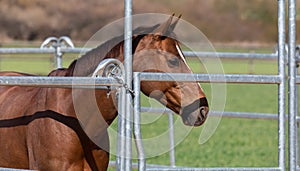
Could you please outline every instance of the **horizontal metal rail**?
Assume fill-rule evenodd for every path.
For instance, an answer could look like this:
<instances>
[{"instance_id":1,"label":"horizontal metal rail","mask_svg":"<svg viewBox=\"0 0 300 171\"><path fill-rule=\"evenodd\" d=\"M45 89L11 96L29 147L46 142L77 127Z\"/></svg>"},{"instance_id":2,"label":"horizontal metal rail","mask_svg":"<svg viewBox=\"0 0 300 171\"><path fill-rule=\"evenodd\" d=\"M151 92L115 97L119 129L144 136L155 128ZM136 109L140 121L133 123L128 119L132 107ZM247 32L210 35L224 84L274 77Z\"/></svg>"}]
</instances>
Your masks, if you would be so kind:
<instances>
[{"instance_id":1,"label":"horizontal metal rail","mask_svg":"<svg viewBox=\"0 0 300 171\"><path fill-rule=\"evenodd\" d=\"M113 78L99 77L95 78L91 77L57 77L37 76L0 76L0 86L25 86L42 87L46 87L67 88L101 88L104 86L123 86L117 82L118 81Z\"/></svg>"},{"instance_id":2,"label":"horizontal metal rail","mask_svg":"<svg viewBox=\"0 0 300 171\"><path fill-rule=\"evenodd\" d=\"M300 76L296 76L296 84L300 84Z\"/></svg>"},{"instance_id":3,"label":"horizontal metal rail","mask_svg":"<svg viewBox=\"0 0 300 171\"><path fill-rule=\"evenodd\" d=\"M147 167L150 168L159 168L157 167L161 168L165 168L163 167L168 168L171 167L166 165L151 164L147 164ZM116 161L109 161L109 167L116 167ZM138 169L138 163L132 163L132 168L134 169Z\"/></svg>"},{"instance_id":4,"label":"horizontal metal rail","mask_svg":"<svg viewBox=\"0 0 300 171\"><path fill-rule=\"evenodd\" d=\"M268 168L270 167L262 168L264 167L258 168L243 168L241 167L231 168L225 167L227 168L196 168L190 167L192 168L186 167L160 167L156 168L148 168L145 170L150 171L263 171L261 170L268 171L280 171L283 169L274 167Z\"/></svg>"},{"instance_id":5,"label":"horizontal metal rail","mask_svg":"<svg viewBox=\"0 0 300 171\"><path fill-rule=\"evenodd\" d=\"M219 83L243 83L262 84L280 84L282 81L279 75L258 75L236 74L193 74L171 73L149 73L143 72L145 73L140 73L140 79L143 81L176 81L191 82L196 81L200 82Z\"/></svg>"},{"instance_id":6,"label":"horizontal metal rail","mask_svg":"<svg viewBox=\"0 0 300 171\"><path fill-rule=\"evenodd\" d=\"M278 120L278 114L264 113L260 113L242 112L224 112L216 111L212 111L208 114L211 116L220 116L230 118L235 118L252 119L256 119L273 120ZM286 120L288 117L288 115L286 115ZM299 120L300 123L300 118L298 118Z\"/></svg>"},{"instance_id":7,"label":"horizontal metal rail","mask_svg":"<svg viewBox=\"0 0 300 171\"><path fill-rule=\"evenodd\" d=\"M35 171L33 170L19 169L9 168L0 168L0 171Z\"/></svg>"},{"instance_id":8,"label":"horizontal metal rail","mask_svg":"<svg viewBox=\"0 0 300 171\"><path fill-rule=\"evenodd\" d=\"M262 169L265 171L279 171L280 169L275 167L267 168L246 168L239 167L233 168L203 168L185 167L177 166L173 167L164 165L151 164L147 164L147 166L146 170L149 171L173 171L171 170L178 171L261 171ZM116 162L114 161L110 161L109 164L110 167L116 167ZM132 163L132 167L136 169L137 167L138 169L138 163Z\"/></svg>"},{"instance_id":9,"label":"horizontal metal rail","mask_svg":"<svg viewBox=\"0 0 300 171\"><path fill-rule=\"evenodd\" d=\"M215 52L187 51L183 51L183 55L190 57L203 57L212 58L216 57L221 58L227 58L236 59L240 58L245 59L277 59L278 55L277 53L251 53L231 52ZM53 48L0 48L0 54L12 54L31 53L36 54L41 53L41 54L45 53L49 54L50 53L55 53L55 49ZM75 48L61 47L59 52L66 53L84 53L90 50L92 49L90 48L83 48L77 47Z\"/></svg>"},{"instance_id":10,"label":"horizontal metal rail","mask_svg":"<svg viewBox=\"0 0 300 171\"><path fill-rule=\"evenodd\" d=\"M0 48L0 54L24 54L28 53L37 54L44 54L55 53L55 49L53 48ZM67 48L61 47L60 51L63 53L77 53L86 52L92 49L86 48Z\"/></svg>"},{"instance_id":11,"label":"horizontal metal rail","mask_svg":"<svg viewBox=\"0 0 300 171\"><path fill-rule=\"evenodd\" d=\"M194 57L194 56L210 58L214 57L225 58L237 59L241 58L246 59L274 59L274 60L278 58L278 54L276 53L249 53L231 52L203 52L195 51L197 52L189 51L183 51L183 53L185 56Z\"/></svg>"},{"instance_id":12,"label":"horizontal metal rail","mask_svg":"<svg viewBox=\"0 0 300 171\"><path fill-rule=\"evenodd\" d=\"M266 113L257 113L245 112L241 112L223 111L225 112L217 111L210 111L209 114L209 116L218 117L220 116L228 118L235 118L252 119L256 119L273 120L278 120L278 114ZM158 113L162 113L166 114L170 112L174 113L169 109L165 108L155 108L145 107L141 107L140 110L141 112ZM300 117L297 117L297 122L300 122ZM288 114L284 117L287 119L288 118Z\"/></svg>"},{"instance_id":13,"label":"horizontal metal rail","mask_svg":"<svg viewBox=\"0 0 300 171\"><path fill-rule=\"evenodd\" d=\"M211 74L193 74L155 73L140 73L141 80L146 81L179 81L190 82L194 81L216 83L236 83L271 84L279 84L281 81L280 77L276 75L247 75L233 74L229 75ZM18 76L0 76L0 85L5 86L13 86L17 85L22 86L31 86L54 87L73 87L73 88L77 87L81 88L84 86L120 86L122 85L112 78L100 77L95 78L89 77L58 77L36 76L24 76L26 77Z\"/></svg>"}]
</instances>

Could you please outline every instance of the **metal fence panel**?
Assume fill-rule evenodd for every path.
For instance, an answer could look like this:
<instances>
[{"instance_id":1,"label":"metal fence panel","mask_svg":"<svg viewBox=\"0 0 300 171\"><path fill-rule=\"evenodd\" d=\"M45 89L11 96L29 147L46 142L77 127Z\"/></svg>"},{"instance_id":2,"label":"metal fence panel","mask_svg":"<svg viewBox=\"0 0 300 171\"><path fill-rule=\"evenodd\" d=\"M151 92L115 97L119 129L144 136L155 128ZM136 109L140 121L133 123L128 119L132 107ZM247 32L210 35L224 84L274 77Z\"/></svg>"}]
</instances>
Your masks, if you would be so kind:
<instances>
[{"instance_id":1,"label":"metal fence panel","mask_svg":"<svg viewBox=\"0 0 300 171\"><path fill-rule=\"evenodd\" d=\"M216 170L214 171L225 170L231 171L240 170L248 171L259 170L285 170L286 159L285 158L285 122L286 118L285 109L285 63L285 54L286 50L285 43L285 0L278 0L278 52L269 54L241 53L234 53L228 52L224 53L204 52L191 52L185 51L183 55L190 56L213 57L227 58L260 59L276 59L278 56L278 75L256 75L234 74L225 75L211 74L170 74L148 73L135 73L135 77L134 81L135 87L138 87L140 80L146 80L151 81L155 80L166 81L192 81L220 83L241 83L246 84L250 83L257 84L275 84L279 85L278 92L278 115L235 112L224 112L222 116L233 117L270 119L274 119L278 120L278 167L248 168L199 168L155 166L147 168L149 170ZM295 143L296 139L296 123L299 119L296 115L296 110L295 98L299 98L296 95L296 88L295 83L300 84L300 77L296 77L295 42L295 0L289 0L289 68L289 160L289 170L297 170L296 160L297 156ZM44 77L4 77L0 76L0 85L14 85L31 86L54 87L69 87L89 88L95 85L101 87L111 85L120 86L115 80L111 79L78 78ZM142 109L136 97L134 111L134 134L136 138L140 158L138 168L142 170L146 169L145 154L143 152L139 123L139 113ZM128 60L132 62L131 55L131 20L132 4L131 0L125 0L125 28L124 30L127 42L125 50L128 55ZM55 48L0 48L0 54L35 53L56 53ZM123 161L117 161L117 168L120 170L130 170L134 165L131 164L131 140L126 138L121 140L127 143L123 147L123 153L119 154L128 158ZM60 48L60 52L67 53L81 53L91 49L73 48ZM125 136L130 136L131 132L131 126L123 122L121 129ZM126 62L127 74L127 82L131 82L132 64ZM127 103L127 109L122 110L122 113L131 113ZM218 115L218 111L211 111L212 115ZM127 95L127 101L130 101L130 95ZM135 88L136 94L140 91ZM87 83L91 81L96 84ZM16 170L14 169L5 169L8 170Z\"/></svg>"}]
</instances>

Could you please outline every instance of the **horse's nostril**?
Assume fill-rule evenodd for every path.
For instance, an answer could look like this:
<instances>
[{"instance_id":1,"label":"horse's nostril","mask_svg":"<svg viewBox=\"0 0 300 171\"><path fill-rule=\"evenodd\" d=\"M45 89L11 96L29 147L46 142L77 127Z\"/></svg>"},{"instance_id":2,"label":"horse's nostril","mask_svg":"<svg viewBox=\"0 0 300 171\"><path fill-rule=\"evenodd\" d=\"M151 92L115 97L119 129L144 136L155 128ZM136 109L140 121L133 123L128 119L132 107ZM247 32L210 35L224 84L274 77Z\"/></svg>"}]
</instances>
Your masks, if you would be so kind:
<instances>
[{"instance_id":1,"label":"horse's nostril","mask_svg":"<svg viewBox=\"0 0 300 171\"><path fill-rule=\"evenodd\" d=\"M207 104L206 98L202 98L204 99L199 99L188 105L183 108L182 109L180 113L181 116L183 120L186 125L194 126L198 126L202 125L205 121L209 110L209 108Z\"/></svg>"},{"instance_id":2,"label":"horse's nostril","mask_svg":"<svg viewBox=\"0 0 300 171\"><path fill-rule=\"evenodd\" d=\"M205 119L208 112L208 108L206 107L200 107L200 116L199 116L201 120L204 120Z\"/></svg>"}]
</instances>

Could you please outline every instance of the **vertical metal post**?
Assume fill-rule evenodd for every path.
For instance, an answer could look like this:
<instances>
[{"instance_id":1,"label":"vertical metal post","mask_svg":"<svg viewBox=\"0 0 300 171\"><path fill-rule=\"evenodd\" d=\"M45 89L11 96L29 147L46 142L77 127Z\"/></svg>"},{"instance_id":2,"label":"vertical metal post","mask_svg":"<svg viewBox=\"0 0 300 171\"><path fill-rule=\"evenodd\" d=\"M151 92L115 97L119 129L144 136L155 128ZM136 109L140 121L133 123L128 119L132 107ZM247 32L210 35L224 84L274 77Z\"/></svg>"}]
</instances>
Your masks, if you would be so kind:
<instances>
[{"instance_id":1,"label":"vertical metal post","mask_svg":"<svg viewBox=\"0 0 300 171\"><path fill-rule=\"evenodd\" d=\"M295 52L296 48L296 1L294 0L289 0L288 6L289 12L288 11L289 25L289 40L288 45L289 49L288 54L289 61L288 68L288 76L289 74L288 81L288 102L289 100L288 110L289 118L288 116L289 126L289 168L291 171L295 171L297 167L296 163L296 108L295 98L297 98L297 97L295 93L296 91L296 61L295 56L296 56Z\"/></svg>"},{"instance_id":2,"label":"vertical metal post","mask_svg":"<svg viewBox=\"0 0 300 171\"><path fill-rule=\"evenodd\" d=\"M132 97L130 93L123 87L121 89L121 99L119 107L119 111L118 130L119 134L118 135L118 141L117 150L118 150L116 167L118 171L130 171L132 167L131 155L132 151L132 144L131 140L132 132L132 127L131 123L132 117ZM132 0L124 0L124 65L125 71L124 75L125 79L125 83L128 89L132 89Z\"/></svg>"},{"instance_id":3,"label":"vertical metal post","mask_svg":"<svg viewBox=\"0 0 300 171\"><path fill-rule=\"evenodd\" d=\"M140 126L140 86L140 80L139 73L134 73L134 91L135 95L134 102L134 137L137 151L138 157L138 170L141 171L145 171L146 169L146 162L143 144L142 143L142 138Z\"/></svg>"},{"instance_id":4,"label":"vertical metal post","mask_svg":"<svg viewBox=\"0 0 300 171\"><path fill-rule=\"evenodd\" d=\"M125 130L125 115L126 111L125 106L125 101L126 91L124 87L121 87L118 104L118 130L117 145L117 149L116 166L116 170L119 171L123 171L125 167L125 158L124 160L125 152Z\"/></svg>"},{"instance_id":5,"label":"vertical metal post","mask_svg":"<svg viewBox=\"0 0 300 171\"><path fill-rule=\"evenodd\" d=\"M286 170L285 169L285 164L286 160L285 155L285 115L286 111L285 102L285 92L286 88L285 81L285 38L286 40L285 33L286 35L285 17L286 13L285 12L285 0L278 0L278 74L280 75L281 81L278 88L278 164L282 171Z\"/></svg>"},{"instance_id":6,"label":"vertical metal post","mask_svg":"<svg viewBox=\"0 0 300 171\"><path fill-rule=\"evenodd\" d=\"M124 18L125 16L124 25L124 57L125 77L125 82L128 86L129 89L132 89L132 0L124 0ZM125 167L124 171L130 171L132 166L131 153L132 155L132 127L131 123L132 119L132 96L130 92L126 92L125 106L126 110L125 117L125 156Z\"/></svg>"},{"instance_id":7,"label":"vertical metal post","mask_svg":"<svg viewBox=\"0 0 300 171\"><path fill-rule=\"evenodd\" d=\"M298 137L299 138L298 134L299 126L299 122L297 120L297 116L299 111L298 108L299 106L298 105L299 99L298 101L299 96L298 91L298 86L296 83L296 86L295 91L296 89L295 96L296 94L295 103L296 104L295 108L296 122L295 120L296 124L296 129L295 133L296 139L295 137L296 141L296 149L295 153L296 157L296 166L298 169L299 163L299 141ZM296 73L298 72L298 68L297 67Z\"/></svg>"},{"instance_id":8,"label":"vertical metal post","mask_svg":"<svg viewBox=\"0 0 300 171\"><path fill-rule=\"evenodd\" d=\"M62 68L62 55L63 55L61 51L61 48L59 43L58 42L55 48L55 60L56 68Z\"/></svg>"},{"instance_id":9,"label":"vertical metal post","mask_svg":"<svg viewBox=\"0 0 300 171\"><path fill-rule=\"evenodd\" d=\"M168 120L169 126L168 124L169 129L169 133L170 149L170 166L174 167L176 166L175 151L174 135L174 129L173 118L173 114L170 110L170 112L168 112Z\"/></svg>"}]
</instances>

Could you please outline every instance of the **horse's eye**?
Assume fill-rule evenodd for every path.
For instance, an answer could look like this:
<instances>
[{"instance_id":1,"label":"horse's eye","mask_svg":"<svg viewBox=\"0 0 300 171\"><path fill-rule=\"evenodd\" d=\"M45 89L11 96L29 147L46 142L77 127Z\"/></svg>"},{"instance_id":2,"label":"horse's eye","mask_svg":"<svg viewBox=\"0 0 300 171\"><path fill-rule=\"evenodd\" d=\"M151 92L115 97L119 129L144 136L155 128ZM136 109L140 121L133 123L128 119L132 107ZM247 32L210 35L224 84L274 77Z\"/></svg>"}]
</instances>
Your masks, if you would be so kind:
<instances>
[{"instance_id":1,"label":"horse's eye","mask_svg":"<svg viewBox=\"0 0 300 171\"><path fill-rule=\"evenodd\" d=\"M178 58L179 57L174 57L168 60L168 64L170 67L174 67L174 66L178 67L179 66L179 62L180 62Z\"/></svg>"}]
</instances>

